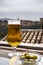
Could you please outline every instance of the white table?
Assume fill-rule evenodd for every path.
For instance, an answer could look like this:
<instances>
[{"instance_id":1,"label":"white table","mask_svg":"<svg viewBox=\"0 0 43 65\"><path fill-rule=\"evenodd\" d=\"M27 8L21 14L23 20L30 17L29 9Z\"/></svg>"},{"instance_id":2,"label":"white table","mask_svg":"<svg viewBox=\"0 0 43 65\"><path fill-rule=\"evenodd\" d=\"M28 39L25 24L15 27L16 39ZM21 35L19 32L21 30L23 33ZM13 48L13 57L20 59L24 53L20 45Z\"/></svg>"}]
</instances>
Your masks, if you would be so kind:
<instances>
[{"instance_id":1,"label":"white table","mask_svg":"<svg viewBox=\"0 0 43 65\"><path fill-rule=\"evenodd\" d=\"M12 58L0 57L0 65L22 65L16 56ZM39 65L43 65L43 55L41 55L41 61L37 64Z\"/></svg>"}]
</instances>

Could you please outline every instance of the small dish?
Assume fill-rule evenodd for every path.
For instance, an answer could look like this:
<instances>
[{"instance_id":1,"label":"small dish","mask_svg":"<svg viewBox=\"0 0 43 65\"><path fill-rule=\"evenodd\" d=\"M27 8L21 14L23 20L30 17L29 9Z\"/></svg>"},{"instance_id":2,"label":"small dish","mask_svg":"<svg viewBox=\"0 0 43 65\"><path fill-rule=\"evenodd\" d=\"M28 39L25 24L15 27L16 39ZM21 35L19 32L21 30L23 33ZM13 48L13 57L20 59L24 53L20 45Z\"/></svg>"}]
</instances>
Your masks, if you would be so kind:
<instances>
[{"instance_id":1,"label":"small dish","mask_svg":"<svg viewBox=\"0 0 43 65\"><path fill-rule=\"evenodd\" d=\"M38 65L38 62L40 62L41 58L40 54L36 53L26 52L28 53L23 53L26 54L27 54L31 56L31 58L29 57L30 58L26 58L22 57L23 54L21 54L19 58L21 63L23 64L21 65ZM32 56L34 56L33 58L32 60Z\"/></svg>"}]
</instances>

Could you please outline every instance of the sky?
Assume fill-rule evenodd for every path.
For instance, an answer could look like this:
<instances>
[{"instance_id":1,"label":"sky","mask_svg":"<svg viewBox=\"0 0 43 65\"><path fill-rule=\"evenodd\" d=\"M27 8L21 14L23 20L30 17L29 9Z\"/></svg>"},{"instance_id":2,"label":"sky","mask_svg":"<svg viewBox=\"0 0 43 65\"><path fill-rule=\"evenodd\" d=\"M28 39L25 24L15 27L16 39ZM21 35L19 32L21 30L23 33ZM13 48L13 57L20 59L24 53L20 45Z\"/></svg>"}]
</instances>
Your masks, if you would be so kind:
<instances>
[{"instance_id":1,"label":"sky","mask_svg":"<svg viewBox=\"0 0 43 65\"><path fill-rule=\"evenodd\" d=\"M17 18L22 19L35 20L40 20L41 16L43 19L43 0L0 0L0 18L4 17L5 18Z\"/></svg>"}]
</instances>

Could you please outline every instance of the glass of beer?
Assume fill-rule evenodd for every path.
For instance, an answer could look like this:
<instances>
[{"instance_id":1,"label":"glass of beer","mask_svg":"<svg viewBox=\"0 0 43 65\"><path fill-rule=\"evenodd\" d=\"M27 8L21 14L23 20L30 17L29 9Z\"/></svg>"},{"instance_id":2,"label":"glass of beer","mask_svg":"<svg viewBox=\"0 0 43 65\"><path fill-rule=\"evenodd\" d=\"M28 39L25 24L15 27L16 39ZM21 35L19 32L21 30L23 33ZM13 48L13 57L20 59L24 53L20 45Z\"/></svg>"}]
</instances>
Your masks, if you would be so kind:
<instances>
[{"instance_id":1,"label":"glass of beer","mask_svg":"<svg viewBox=\"0 0 43 65\"><path fill-rule=\"evenodd\" d=\"M20 24L20 20L8 20L8 33L7 40L8 44L10 44L13 48L14 46L14 50L21 42L22 39L21 36L20 26L21 28Z\"/></svg>"}]
</instances>

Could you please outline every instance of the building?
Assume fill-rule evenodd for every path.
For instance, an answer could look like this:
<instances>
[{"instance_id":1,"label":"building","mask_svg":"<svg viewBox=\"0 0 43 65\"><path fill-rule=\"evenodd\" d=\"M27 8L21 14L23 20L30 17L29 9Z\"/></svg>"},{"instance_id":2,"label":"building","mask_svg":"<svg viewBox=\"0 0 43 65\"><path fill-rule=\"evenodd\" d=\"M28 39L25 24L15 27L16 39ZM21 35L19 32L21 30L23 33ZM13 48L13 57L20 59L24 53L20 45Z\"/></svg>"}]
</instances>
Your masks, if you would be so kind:
<instances>
[{"instance_id":1,"label":"building","mask_svg":"<svg viewBox=\"0 0 43 65\"><path fill-rule=\"evenodd\" d=\"M43 18L40 18L41 26L43 30Z\"/></svg>"}]
</instances>

